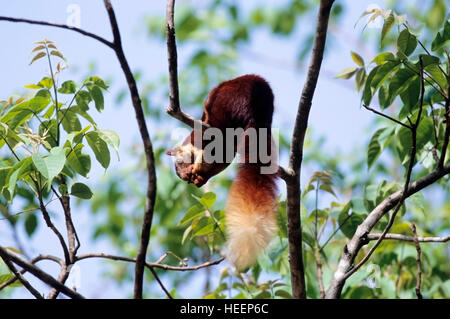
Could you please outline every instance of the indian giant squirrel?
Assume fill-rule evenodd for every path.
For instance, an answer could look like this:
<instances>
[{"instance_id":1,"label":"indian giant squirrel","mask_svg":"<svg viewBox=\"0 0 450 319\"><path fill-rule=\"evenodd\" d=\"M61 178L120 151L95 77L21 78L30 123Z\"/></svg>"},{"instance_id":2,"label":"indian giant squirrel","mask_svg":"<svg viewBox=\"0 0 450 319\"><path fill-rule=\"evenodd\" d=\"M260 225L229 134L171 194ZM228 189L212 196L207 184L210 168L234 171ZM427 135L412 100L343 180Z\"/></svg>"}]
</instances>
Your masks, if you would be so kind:
<instances>
[{"instance_id":1,"label":"indian giant squirrel","mask_svg":"<svg viewBox=\"0 0 450 319\"><path fill-rule=\"evenodd\" d=\"M255 75L244 75L220 84L210 92L204 104L203 114L201 120L213 128L219 129L223 134L223 144L224 150L232 144L232 157L239 152L241 157L237 175L230 189L225 209L227 230L227 258L235 265L237 269L242 270L254 264L258 256L267 246L276 233L277 225L276 218L277 200L276 171L268 174L262 173L262 167L277 165L277 156L271 135L272 116L274 109L274 97L270 86L262 77ZM205 184L208 179L224 170L230 163L226 161L212 163L205 160L204 151L211 141L203 135L201 129L191 133L180 146L171 149L166 153L175 157L175 167L177 175L182 179L199 187ZM241 128L246 132L251 128L256 129L258 142L255 148L250 151L250 146L252 142L245 133L229 139L225 132L227 128L237 129ZM251 152L260 151L262 146L269 157L269 162L263 163L258 155L256 161L252 160ZM259 129L266 129L267 134L261 134Z\"/></svg>"}]
</instances>

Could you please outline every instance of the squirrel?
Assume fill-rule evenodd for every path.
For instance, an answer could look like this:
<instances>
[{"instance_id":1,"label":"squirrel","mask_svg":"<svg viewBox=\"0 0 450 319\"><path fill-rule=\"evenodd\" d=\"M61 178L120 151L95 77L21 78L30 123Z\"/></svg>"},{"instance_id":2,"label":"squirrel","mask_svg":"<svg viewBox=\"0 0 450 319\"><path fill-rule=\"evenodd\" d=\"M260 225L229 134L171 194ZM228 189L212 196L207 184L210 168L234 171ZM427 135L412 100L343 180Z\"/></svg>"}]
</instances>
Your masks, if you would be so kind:
<instances>
[{"instance_id":1,"label":"squirrel","mask_svg":"<svg viewBox=\"0 0 450 319\"><path fill-rule=\"evenodd\" d=\"M216 142L225 149L230 150L233 159L237 152L241 157L241 161L238 167L238 172L229 190L229 194L226 202L225 213L227 233L227 259L239 270L243 270L253 265L259 256L276 234L277 228L276 216L278 192L276 183L277 177L277 158L271 133L272 118L274 109L274 97L271 89L266 80L259 76L251 74L241 76L221 83L210 92L204 104L203 114L201 120L212 128L220 131L225 138ZM182 145L167 151L168 155L174 156L176 173L182 179L199 187L203 185L212 177L224 170L233 161L208 161L205 155L207 147L212 143L202 130L194 130L184 141ZM227 129L242 129L243 133L231 137L225 133ZM264 162L259 156L253 156L262 152L269 156ZM253 129L256 133L256 141L251 139L251 134L246 134ZM267 173L262 172L264 167L276 167Z\"/></svg>"}]
</instances>

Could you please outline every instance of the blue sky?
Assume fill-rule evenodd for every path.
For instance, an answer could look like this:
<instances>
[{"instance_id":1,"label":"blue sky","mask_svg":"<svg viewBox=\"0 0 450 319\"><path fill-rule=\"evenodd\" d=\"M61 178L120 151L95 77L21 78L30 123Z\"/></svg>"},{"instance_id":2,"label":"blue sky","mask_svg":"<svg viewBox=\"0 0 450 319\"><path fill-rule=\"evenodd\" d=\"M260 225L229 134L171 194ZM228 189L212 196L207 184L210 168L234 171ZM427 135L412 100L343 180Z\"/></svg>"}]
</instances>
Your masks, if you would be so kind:
<instances>
[{"instance_id":1,"label":"blue sky","mask_svg":"<svg viewBox=\"0 0 450 319\"><path fill-rule=\"evenodd\" d=\"M105 111L94 116L104 129L114 129L121 138L121 163L113 156L110 171L125 164L128 156L124 153L138 138L134 115L129 99L120 109L112 106L118 89L125 86L124 77L113 51L102 44L73 32L47 27L0 22L0 39L2 48L0 52L0 100L25 91L22 85L37 82L49 71L47 65L41 61L30 66L32 43L46 38L55 42L68 60L72 69L78 69L79 79L88 74L86 66L91 62L97 63L96 75L115 79L109 93L105 97ZM359 108L360 97L353 87L353 83L332 78L342 69L353 64L349 50L359 50L368 61L375 55L369 48L358 48L361 26L354 28L354 23L370 2L382 5L382 1L342 1L348 9L337 32L332 32L334 45L324 61L323 70L317 88L309 121L314 134L327 136L327 146L332 150L350 151L356 145L367 143L369 136L368 127L374 115ZM258 73L270 82L275 95L276 111L274 118L274 127L292 127L305 75L304 69L297 71L292 69L298 49L295 35L287 39L269 37L267 32L258 32L251 44L245 47L239 64L241 73ZM124 1L113 1L122 35L125 53L133 70L142 70L147 80L167 71L166 50L164 43L156 41L149 41L143 23L144 17L149 14L165 15L165 1L146 1L142 0ZM68 15L67 9L70 4L79 4L81 11L81 27L108 39L112 39L108 20L102 1L30 0L4 1L0 6L0 15L27 18L62 23L66 23ZM126 297L123 291L99 277L103 261L86 261L80 264L82 276L80 293L92 298ZM89 243L89 215L83 210L77 212L76 221L83 243L80 253L95 251L114 251L105 242ZM43 227L33 238L34 251L30 251L31 256L42 251L59 255L59 247L51 234ZM0 244L10 246L10 231L5 222L0 222ZM297 35L314 26L311 19L299 22ZM106 173L98 166L89 177L92 184ZM148 123L152 135L163 128L149 118ZM50 264L43 263L44 268L56 274L57 268ZM180 66L187 57L185 52L179 50ZM280 1L258 1L272 6ZM14 297L29 297L28 293L16 293ZM246 2L246 6L251 7L256 0ZM62 227L62 218L56 221ZM19 235L26 242L24 234ZM37 282L30 278L32 283Z\"/></svg>"}]
</instances>

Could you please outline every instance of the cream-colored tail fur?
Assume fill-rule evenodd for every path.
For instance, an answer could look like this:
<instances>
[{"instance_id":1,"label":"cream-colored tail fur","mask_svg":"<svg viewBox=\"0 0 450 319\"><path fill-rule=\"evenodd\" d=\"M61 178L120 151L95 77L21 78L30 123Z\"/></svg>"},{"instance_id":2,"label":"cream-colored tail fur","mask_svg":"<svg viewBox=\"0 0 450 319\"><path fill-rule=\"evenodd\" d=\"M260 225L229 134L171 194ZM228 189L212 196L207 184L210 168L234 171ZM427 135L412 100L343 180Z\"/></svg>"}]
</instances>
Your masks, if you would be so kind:
<instances>
[{"instance_id":1,"label":"cream-colored tail fur","mask_svg":"<svg viewBox=\"0 0 450 319\"><path fill-rule=\"evenodd\" d=\"M228 237L227 246L227 259L234 264L238 270L242 270L253 265L275 235L277 230L276 212L277 206L277 193L275 181L275 175L262 175L259 171L260 167L255 166L245 165L240 170L233 185L231 186L229 196L226 206L226 216Z\"/></svg>"}]
</instances>

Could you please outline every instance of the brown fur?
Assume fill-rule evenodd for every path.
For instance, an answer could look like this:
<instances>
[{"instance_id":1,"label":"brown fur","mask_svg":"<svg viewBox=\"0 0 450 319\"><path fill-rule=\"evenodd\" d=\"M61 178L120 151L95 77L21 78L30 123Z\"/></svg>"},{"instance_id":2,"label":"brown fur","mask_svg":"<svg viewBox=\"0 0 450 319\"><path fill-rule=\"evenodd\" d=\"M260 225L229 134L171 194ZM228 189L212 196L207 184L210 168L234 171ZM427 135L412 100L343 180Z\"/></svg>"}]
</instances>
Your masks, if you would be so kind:
<instances>
[{"instance_id":1,"label":"brown fur","mask_svg":"<svg viewBox=\"0 0 450 319\"><path fill-rule=\"evenodd\" d=\"M226 211L228 238L228 258L241 270L250 266L255 262L259 254L268 244L276 232L276 209L277 201L276 174L266 175L260 172L261 166L268 165L260 162L250 164L247 143L246 148L242 150L235 148L234 152L242 151L245 163L240 165L238 174L230 189L226 207ZM272 90L264 79L256 75L245 75L222 83L212 90L205 101L204 110L202 121L225 132L225 128L266 128L270 134L274 107ZM200 187L212 177L219 173L227 167L230 163L217 163L209 164L202 161L202 150L194 147L197 134L192 133L185 140L182 146L168 151L169 155L175 156L175 168L179 177ZM192 161L187 163L180 160L185 153L192 154ZM272 157L272 165L276 163L276 155L269 147L266 153ZM202 139L201 144L203 148L210 142ZM269 133L268 142L270 148L272 139ZM224 146L231 142L224 140Z\"/></svg>"}]
</instances>

